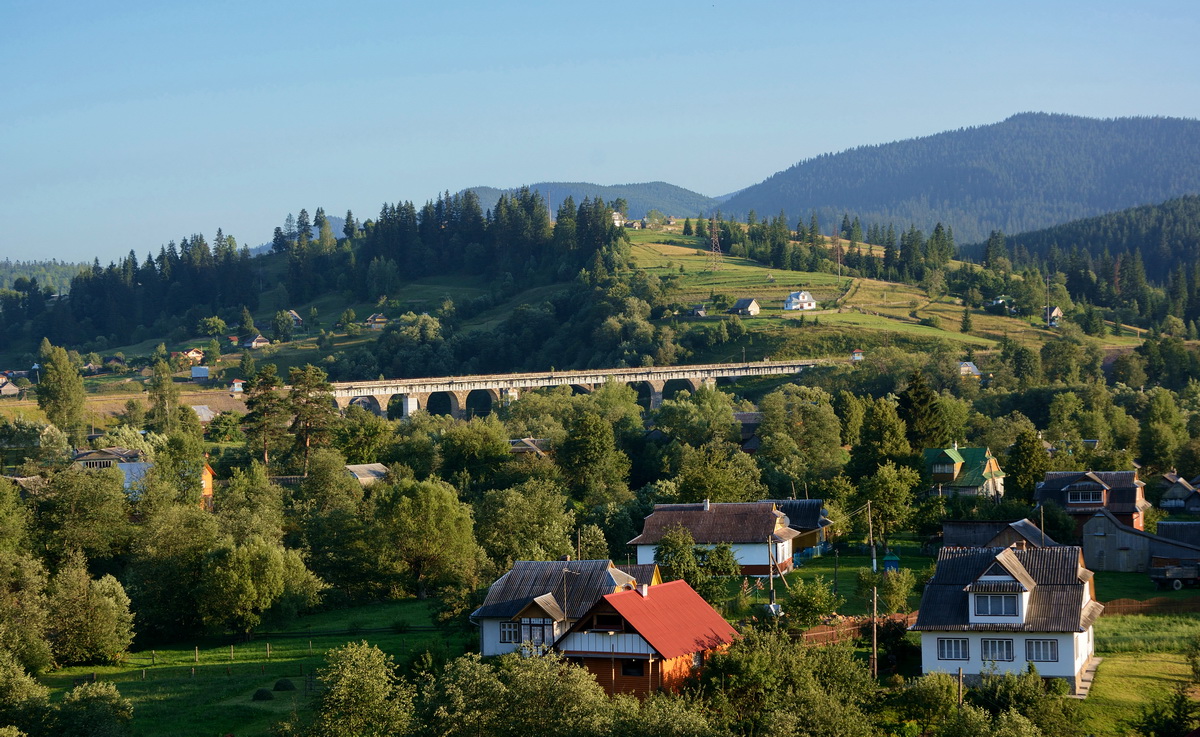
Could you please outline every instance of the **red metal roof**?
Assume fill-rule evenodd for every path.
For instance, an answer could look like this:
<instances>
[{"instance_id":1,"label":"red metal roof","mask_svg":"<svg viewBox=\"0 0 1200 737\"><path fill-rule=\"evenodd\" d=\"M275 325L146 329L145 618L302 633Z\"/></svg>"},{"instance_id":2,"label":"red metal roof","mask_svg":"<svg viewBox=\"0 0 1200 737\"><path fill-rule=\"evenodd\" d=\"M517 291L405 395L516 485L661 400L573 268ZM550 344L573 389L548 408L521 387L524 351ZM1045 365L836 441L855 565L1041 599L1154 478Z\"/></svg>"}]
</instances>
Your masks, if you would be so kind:
<instances>
[{"instance_id":1,"label":"red metal roof","mask_svg":"<svg viewBox=\"0 0 1200 737\"><path fill-rule=\"evenodd\" d=\"M624 591L607 595L603 597L663 659L670 659L696 652L709 650L732 642L737 633L729 623L683 580L677 580L649 587L645 596L638 590Z\"/></svg>"}]
</instances>

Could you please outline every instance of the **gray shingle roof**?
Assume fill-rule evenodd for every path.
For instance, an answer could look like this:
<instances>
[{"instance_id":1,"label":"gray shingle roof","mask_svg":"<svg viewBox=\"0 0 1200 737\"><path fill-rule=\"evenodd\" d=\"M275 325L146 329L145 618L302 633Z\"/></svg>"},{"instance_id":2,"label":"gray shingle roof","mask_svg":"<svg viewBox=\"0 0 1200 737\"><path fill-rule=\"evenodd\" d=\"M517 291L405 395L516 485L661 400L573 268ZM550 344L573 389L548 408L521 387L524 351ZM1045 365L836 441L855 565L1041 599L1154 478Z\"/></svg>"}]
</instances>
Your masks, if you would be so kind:
<instances>
[{"instance_id":1,"label":"gray shingle roof","mask_svg":"<svg viewBox=\"0 0 1200 737\"><path fill-rule=\"evenodd\" d=\"M1030 519L1022 519L1014 522L979 520L948 520L943 522L943 545L949 547L985 547L1008 527L1034 546L1043 546L1043 539L1046 547L1055 546L1059 544L1048 536L1044 536L1041 530Z\"/></svg>"},{"instance_id":2,"label":"gray shingle roof","mask_svg":"<svg viewBox=\"0 0 1200 737\"><path fill-rule=\"evenodd\" d=\"M788 518L790 528L805 531L815 530L828 525L832 522L823 515L824 501L821 499L810 499L802 500L786 499L784 500L761 500L765 502L773 502Z\"/></svg>"},{"instance_id":3,"label":"gray shingle roof","mask_svg":"<svg viewBox=\"0 0 1200 737\"><path fill-rule=\"evenodd\" d=\"M920 631L992 631L1075 632L1087 630L1104 607L1095 601L1084 602L1092 573L1081 566L1081 549L1076 546L1059 546L1027 550L1000 548L944 548L940 551L935 574L927 585L923 595L917 622L912 629ZM969 619L970 591L978 578L998 563L1015 574L1014 578L1030 590L1029 607L1023 623L972 624ZM1014 560L1026 574L1018 577L1012 565Z\"/></svg>"},{"instance_id":4,"label":"gray shingle roof","mask_svg":"<svg viewBox=\"0 0 1200 737\"><path fill-rule=\"evenodd\" d=\"M499 578L489 589L484 602L471 616L482 618L512 618L534 600L547 594L553 594L553 601L569 619L576 619L589 609L602 595L636 585L633 577L617 569L610 560L582 560L556 561L516 561L511 570Z\"/></svg>"},{"instance_id":5,"label":"gray shingle roof","mask_svg":"<svg viewBox=\"0 0 1200 737\"><path fill-rule=\"evenodd\" d=\"M1048 472L1035 490L1035 502L1053 501L1071 513L1094 512L1096 508L1079 509L1077 505L1069 505L1067 498L1069 487L1076 489L1108 489L1106 508L1116 514L1129 514L1149 508L1149 503L1144 499L1141 489L1145 484L1137 478L1137 471L1093 471L1073 472Z\"/></svg>"}]
</instances>

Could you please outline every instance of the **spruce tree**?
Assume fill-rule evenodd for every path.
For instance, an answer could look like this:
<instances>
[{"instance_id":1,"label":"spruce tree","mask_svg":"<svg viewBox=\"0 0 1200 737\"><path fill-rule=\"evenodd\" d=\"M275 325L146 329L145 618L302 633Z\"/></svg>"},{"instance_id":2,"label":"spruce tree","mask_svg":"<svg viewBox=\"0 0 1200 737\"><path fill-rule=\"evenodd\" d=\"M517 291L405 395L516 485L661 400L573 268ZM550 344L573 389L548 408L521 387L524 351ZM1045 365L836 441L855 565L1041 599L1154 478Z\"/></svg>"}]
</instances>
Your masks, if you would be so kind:
<instances>
[{"instance_id":1,"label":"spruce tree","mask_svg":"<svg viewBox=\"0 0 1200 737\"><path fill-rule=\"evenodd\" d=\"M46 414L51 423L68 434L76 433L82 426L85 402L85 392L81 375L65 348L51 345L48 340L43 339L40 355L41 362L38 377L37 397L38 405Z\"/></svg>"},{"instance_id":2,"label":"spruce tree","mask_svg":"<svg viewBox=\"0 0 1200 737\"><path fill-rule=\"evenodd\" d=\"M962 316L960 328L960 332L965 333L970 333L973 327L972 318L970 307L965 307Z\"/></svg>"}]
</instances>

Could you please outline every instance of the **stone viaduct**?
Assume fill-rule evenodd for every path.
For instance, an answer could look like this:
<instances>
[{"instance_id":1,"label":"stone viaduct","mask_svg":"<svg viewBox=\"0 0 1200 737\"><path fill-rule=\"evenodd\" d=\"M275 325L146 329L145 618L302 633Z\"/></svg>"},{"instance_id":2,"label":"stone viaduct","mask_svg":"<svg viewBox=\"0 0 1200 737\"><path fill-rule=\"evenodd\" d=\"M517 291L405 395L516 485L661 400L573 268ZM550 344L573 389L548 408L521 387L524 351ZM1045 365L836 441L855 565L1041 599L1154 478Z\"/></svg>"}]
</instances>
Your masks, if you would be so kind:
<instances>
[{"instance_id":1,"label":"stone viaduct","mask_svg":"<svg viewBox=\"0 0 1200 737\"><path fill-rule=\"evenodd\" d=\"M568 386L578 391L589 392L609 380L648 388L650 408L655 408L661 404L664 389L669 381L684 382L693 392L703 385L713 386L718 378L731 378L795 374L822 362L814 360L798 361L774 361L639 368L626 368L410 379L404 379L333 383L333 396L339 408L343 410L352 403L358 403L381 415L386 415L393 398L399 395L401 415L405 417L420 409L426 409L431 398L441 394L448 400L450 413L460 417L465 414L469 396L474 392L484 392L493 406L517 400L521 390L545 387Z\"/></svg>"}]
</instances>

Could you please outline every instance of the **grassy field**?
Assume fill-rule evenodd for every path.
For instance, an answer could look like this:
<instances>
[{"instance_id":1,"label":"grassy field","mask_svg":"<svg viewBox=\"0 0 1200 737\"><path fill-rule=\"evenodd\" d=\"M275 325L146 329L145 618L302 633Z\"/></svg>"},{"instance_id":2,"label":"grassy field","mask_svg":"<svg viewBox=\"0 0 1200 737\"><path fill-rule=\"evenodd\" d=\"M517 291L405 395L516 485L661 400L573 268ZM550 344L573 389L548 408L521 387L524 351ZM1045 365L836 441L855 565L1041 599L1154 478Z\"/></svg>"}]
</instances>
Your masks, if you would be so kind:
<instances>
[{"instance_id":1,"label":"grassy field","mask_svg":"<svg viewBox=\"0 0 1200 737\"><path fill-rule=\"evenodd\" d=\"M1160 653L1146 654L1125 653L1114 655L1104 655L1088 698L1080 703L1081 723L1087 733L1097 737L1125 735L1129 734L1128 721L1137 717L1142 707L1150 704L1153 700L1169 693L1175 682L1184 678L1188 671L1182 655L1175 653Z\"/></svg>"},{"instance_id":2,"label":"grassy field","mask_svg":"<svg viewBox=\"0 0 1200 737\"><path fill-rule=\"evenodd\" d=\"M308 709L310 677L324 663L324 652L347 642L364 640L393 655L403 667L428 651L440 658L454 657L466 651L475 641L474 633L445 633L432 627L432 603L407 600L307 616L279 632L258 634L251 642L234 642L231 660L230 639L206 639L133 653L123 666L63 669L41 679L59 696L81 679L114 680L120 692L134 703L134 734L139 736L162 735L206 737L223 734L266 735L271 723L290 713ZM290 679L298 690L276 692L272 701L251 701L257 688L271 688L282 678Z\"/></svg>"}]
</instances>

